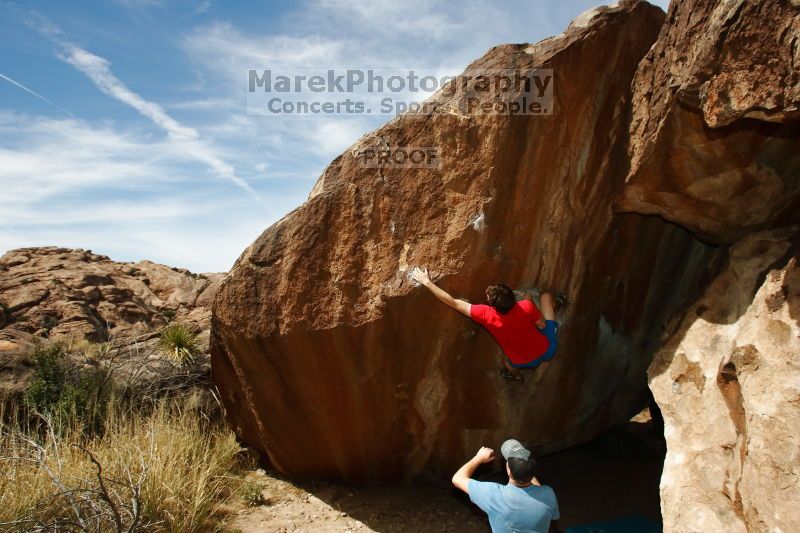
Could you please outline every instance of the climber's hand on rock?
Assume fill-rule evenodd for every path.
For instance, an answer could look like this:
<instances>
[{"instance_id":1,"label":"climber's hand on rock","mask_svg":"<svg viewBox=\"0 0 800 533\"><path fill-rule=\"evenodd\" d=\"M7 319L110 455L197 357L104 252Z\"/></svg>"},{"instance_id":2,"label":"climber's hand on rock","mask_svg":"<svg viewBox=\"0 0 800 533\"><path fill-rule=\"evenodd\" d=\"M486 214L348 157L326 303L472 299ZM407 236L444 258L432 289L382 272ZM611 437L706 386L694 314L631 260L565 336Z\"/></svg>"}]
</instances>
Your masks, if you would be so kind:
<instances>
[{"instance_id":1,"label":"climber's hand on rock","mask_svg":"<svg viewBox=\"0 0 800 533\"><path fill-rule=\"evenodd\" d=\"M489 463L495 459L495 453L493 449L486 447L482 447L477 453L475 457L480 460L481 463Z\"/></svg>"},{"instance_id":2,"label":"climber's hand on rock","mask_svg":"<svg viewBox=\"0 0 800 533\"><path fill-rule=\"evenodd\" d=\"M421 285L427 285L430 281L427 269L418 267L414 267L409 274L412 279Z\"/></svg>"}]
</instances>

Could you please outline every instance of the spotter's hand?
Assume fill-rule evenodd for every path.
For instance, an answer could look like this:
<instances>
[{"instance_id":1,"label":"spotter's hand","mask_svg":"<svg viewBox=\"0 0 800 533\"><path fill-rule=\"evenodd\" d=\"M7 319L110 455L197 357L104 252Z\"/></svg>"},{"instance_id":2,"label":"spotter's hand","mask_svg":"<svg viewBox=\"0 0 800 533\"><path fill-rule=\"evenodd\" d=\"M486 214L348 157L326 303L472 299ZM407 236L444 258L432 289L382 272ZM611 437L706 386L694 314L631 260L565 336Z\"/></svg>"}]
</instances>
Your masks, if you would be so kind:
<instances>
[{"instance_id":1,"label":"spotter's hand","mask_svg":"<svg viewBox=\"0 0 800 533\"><path fill-rule=\"evenodd\" d=\"M477 453L475 457L482 463L487 463L493 461L495 458L495 453L493 449L486 447L482 447Z\"/></svg>"}]
</instances>

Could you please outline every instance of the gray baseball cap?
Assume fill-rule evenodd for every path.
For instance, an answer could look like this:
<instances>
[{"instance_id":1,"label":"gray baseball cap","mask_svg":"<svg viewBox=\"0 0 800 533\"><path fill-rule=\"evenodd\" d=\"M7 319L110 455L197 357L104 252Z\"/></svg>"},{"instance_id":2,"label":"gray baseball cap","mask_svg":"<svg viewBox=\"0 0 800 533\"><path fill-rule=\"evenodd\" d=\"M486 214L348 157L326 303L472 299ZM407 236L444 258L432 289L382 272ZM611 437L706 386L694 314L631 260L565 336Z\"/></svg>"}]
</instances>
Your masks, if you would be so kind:
<instances>
[{"instance_id":1,"label":"gray baseball cap","mask_svg":"<svg viewBox=\"0 0 800 533\"><path fill-rule=\"evenodd\" d=\"M509 439L504 442L501 447L501 455L507 460L512 457L528 460L531 456L531 452L527 449L516 439Z\"/></svg>"}]
</instances>

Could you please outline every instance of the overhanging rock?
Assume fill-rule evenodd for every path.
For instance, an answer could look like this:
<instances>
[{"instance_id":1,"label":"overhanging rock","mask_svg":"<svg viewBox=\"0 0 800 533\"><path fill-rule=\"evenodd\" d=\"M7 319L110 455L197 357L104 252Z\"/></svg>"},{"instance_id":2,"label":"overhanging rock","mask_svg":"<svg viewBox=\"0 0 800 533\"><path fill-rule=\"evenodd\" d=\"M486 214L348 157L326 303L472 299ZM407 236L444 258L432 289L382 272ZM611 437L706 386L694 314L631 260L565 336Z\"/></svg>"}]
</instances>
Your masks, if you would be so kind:
<instances>
[{"instance_id":1,"label":"overhanging rock","mask_svg":"<svg viewBox=\"0 0 800 533\"><path fill-rule=\"evenodd\" d=\"M500 45L467 68L554 69L555 110L550 116L481 116L452 112L425 116L403 115L366 136L329 165L306 203L264 232L241 256L219 291L214 307L212 348L213 374L232 424L241 438L264 454L277 469L289 475L364 481L412 480L423 474L447 475L481 444L497 444L512 434L545 452L588 439L639 411L647 396L646 370L662 324L678 305L696 291L713 251L685 231L658 218L611 212L628 172L627 139L630 114L630 85L637 65L656 37L665 14L645 2L621 2L618 7L598 9L582 17L561 35L533 45ZM517 286L554 287L570 295L557 357L531 375L524 385L508 384L500 378L498 350L489 335L409 283L404 272L412 265L427 265L448 291L480 302L486 285L500 281ZM361 149L384 146L439 146L442 164L439 170L365 169L356 157ZM444 108L454 103L439 95Z\"/></svg>"}]
</instances>

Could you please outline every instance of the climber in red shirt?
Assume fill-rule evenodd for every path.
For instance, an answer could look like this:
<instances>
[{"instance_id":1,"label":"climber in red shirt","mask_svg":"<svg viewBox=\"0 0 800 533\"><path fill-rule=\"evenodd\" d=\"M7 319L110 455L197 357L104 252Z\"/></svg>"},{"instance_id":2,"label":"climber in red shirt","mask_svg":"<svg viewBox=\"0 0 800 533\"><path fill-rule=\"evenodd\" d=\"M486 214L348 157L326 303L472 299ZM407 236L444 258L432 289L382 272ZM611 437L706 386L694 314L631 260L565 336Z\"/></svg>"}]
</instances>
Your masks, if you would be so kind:
<instances>
[{"instance_id":1,"label":"climber in red shirt","mask_svg":"<svg viewBox=\"0 0 800 533\"><path fill-rule=\"evenodd\" d=\"M506 356L503 361L506 368L500 373L508 380L523 381L520 369L539 367L541 363L552 359L556 352L558 324L555 320L555 311L556 299L551 292L541 292L540 299L541 312L535 305L530 292L526 293L519 302L513 290L502 284L489 286L486 291L488 305L472 304L464 300L456 299L430 281L427 270L415 267L410 273L411 278L430 290L437 299L480 324L494 337ZM557 303L563 304L567 299L561 294Z\"/></svg>"}]
</instances>

